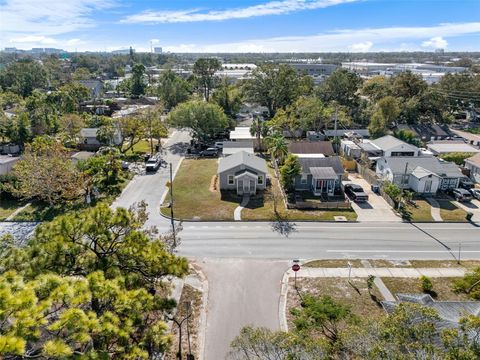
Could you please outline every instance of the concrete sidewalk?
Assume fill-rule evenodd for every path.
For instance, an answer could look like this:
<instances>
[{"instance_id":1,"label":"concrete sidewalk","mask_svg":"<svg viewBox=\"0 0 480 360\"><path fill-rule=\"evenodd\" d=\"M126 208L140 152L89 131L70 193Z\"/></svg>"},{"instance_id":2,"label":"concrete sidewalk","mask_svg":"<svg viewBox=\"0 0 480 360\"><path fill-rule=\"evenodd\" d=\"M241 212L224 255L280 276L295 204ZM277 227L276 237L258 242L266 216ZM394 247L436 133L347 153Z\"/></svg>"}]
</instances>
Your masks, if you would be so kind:
<instances>
[{"instance_id":1,"label":"concrete sidewalk","mask_svg":"<svg viewBox=\"0 0 480 360\"><path fill-rule=\"evenodd\" d=\"M411 278L417 278L424 276L435 278L436 277L463 277L467 269L460 268L352 268L350 278L367 277L371 275L378 277L388 277ZM302 267L300 271L297 272L297 277L308 277L312 278L319 277L334 277L349 278L349 268L316 268ZM289 277L293 277L295 273L291 270L287 271Z\"/></svg>"}]
</instances>

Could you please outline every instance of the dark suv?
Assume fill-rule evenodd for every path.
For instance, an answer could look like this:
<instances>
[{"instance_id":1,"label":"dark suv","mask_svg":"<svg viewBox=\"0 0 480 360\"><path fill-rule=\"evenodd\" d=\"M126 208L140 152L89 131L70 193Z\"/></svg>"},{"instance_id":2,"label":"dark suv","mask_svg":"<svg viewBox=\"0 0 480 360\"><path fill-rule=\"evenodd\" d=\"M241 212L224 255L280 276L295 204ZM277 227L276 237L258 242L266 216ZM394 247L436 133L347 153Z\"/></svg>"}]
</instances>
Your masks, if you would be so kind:
<instances>
[{"instance_id":1,"label":"dark suv","mask_svg":"<svg viewBox=\"0 0 480 360\"><path fill-rule=\"evenodd\" d=\"M218 150L219 149L211 147L213 148L208 148L205 150L201 151L199 155L202 157L217 157L218 155Z\"/></svg>"},{"instance_id":2,"label":"dark suv","mask_svg":"<svg viewBox=\"0 0 480 360\"><path fill-rule=\"evenodd\" d=\"M455 200L461 202L470 202L472 199L472 195L468 190L461 188L456 188L458 189L453 189L451 193Z\"/></svg>"},{"instance_id":3,"label":"dark suv","mask_svg":"<svg viewBox=\"0 0 480 360\"><path fill-rule=\"evenodd\" d=\"M350 199L356 202L364 202L368 201L368 194L366 194L361 186L356 184L346 184L344 187L344 191Z\"/></svg>"},{"instance_id":4,"label":"dark suv","mask_svg":"<svg viewBox=\"0 0 480 360\"><path fill-rule=\"evenodd\" d=\"M459 186L464 189L469 190L473 188L474 188L475 185L474 184L469 178L465 177L460 179Z\"/></svg>"}]
</instances>

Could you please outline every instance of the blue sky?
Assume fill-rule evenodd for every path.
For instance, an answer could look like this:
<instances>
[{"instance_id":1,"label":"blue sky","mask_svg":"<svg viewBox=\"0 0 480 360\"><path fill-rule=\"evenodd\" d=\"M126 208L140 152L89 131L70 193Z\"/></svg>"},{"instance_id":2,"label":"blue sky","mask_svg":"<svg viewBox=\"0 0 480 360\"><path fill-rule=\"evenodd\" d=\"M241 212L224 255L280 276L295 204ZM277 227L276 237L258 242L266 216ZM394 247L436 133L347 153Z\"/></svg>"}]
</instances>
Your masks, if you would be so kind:
<instances>
[{"instance_id":1,"label":"blue sky","mask_svg":"<svg viewBox=\"0 0 480 360\"><path fill-rule=\"evenodd\" d=\"M139 51L149 51L151 44L173 52L256 52L393 51L433 50L440 47L449 50L480 51L480 0L246 0L214 0L210 1L176 0L137 1L116 0L0 0L0 48L13 47L27 49L33 47L55 47L73 51L93 50L108 51L132 46Z\"/></svg>"}]
</instances>

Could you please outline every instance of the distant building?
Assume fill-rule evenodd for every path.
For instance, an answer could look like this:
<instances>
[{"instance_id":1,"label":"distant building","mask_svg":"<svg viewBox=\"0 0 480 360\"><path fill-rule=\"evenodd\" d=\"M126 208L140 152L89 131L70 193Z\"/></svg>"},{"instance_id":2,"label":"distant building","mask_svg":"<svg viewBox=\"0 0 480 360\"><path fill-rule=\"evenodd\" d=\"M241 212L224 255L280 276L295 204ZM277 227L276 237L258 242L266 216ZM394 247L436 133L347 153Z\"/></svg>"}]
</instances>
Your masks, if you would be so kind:
<instances>
[{"instance_id":1,"label":"distant building","mask_svg":"<svg viewBox=\"0 0 480 360\"><path fill-rule=\"evenodd\" d=\"M338 66L334 64L310 63L294 63L288 65L292 67L300 74L308 75L312 77L315 83L319 83L326 79L329 76L336 70Z\"/></svg>"},{"instance_id":2,"label":"distant building","mask_svg":"<svg viewBox=\"0 0 480 360\"><path fill-rule=\"evenodd\" d=\"M91 97L95 99L100 97L103 91L103 84L100 80L96 80L95 79L91 80L79 80L78 82L84 86L90 91Z\"/></svg>"},{"instance_id":3,"label":"distant building","mask_svg":"<svg viewBox=\"0 0 480 360\"><path fill-rule=\"evenodd\" d=\"M162 51L162 47L154 47L154 53L157 54L162 54L163 50Z\"/></svg>"},{"instance_id":4,"label":"distant building","mask_svg":"<svg viewBox=\"0 0 480 360\"><path fill-rule=\"evenodd\" d=\"M130 49L118 49L120 50L115 50L111 51L111 54L116 55L126 55L130 54ZM133 52L136 52L134 51L136 50L132 49Z\"/></svg>"}]
</instances>

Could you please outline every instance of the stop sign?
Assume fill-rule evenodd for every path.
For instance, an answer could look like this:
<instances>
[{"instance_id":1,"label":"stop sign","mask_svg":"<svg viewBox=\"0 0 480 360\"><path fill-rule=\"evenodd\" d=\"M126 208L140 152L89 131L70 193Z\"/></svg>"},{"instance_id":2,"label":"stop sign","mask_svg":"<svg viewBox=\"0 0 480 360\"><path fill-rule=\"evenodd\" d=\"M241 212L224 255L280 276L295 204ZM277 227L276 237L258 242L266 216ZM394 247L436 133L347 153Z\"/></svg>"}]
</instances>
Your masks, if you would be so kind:
<instances>
[{"instance_id":1,"label":"stop sign","mask_svg":"<svg viewBox=\"0 0 480 360\"><path fill-rule=\"evenodd\" d=\"M299 271L300 269L300 265L298 264L293 264L292 266L292 270L295 272Z\"/></svg>"}]
</instances>

